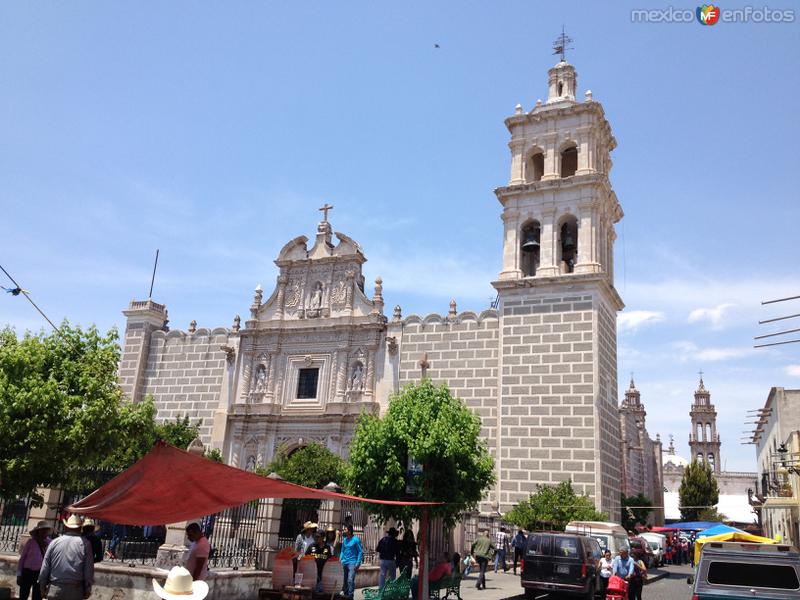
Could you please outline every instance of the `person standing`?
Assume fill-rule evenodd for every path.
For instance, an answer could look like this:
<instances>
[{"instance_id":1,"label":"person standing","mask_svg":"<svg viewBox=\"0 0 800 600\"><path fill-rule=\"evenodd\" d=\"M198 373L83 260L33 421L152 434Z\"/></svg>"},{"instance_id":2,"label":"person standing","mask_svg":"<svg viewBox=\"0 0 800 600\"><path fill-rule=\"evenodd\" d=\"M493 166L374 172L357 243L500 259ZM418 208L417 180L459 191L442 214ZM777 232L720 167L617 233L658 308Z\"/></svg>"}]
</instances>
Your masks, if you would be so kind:
<instances>
[{"instance_id":1,"label":"person standing","mask_svg":"<svg viewBox=\"0 0 800 600\"><path fill-rule=\"evenodd\" d=\"M72 515L64 522L65 532L48 545L43 558L38 580L41 596L53 600L84 600L90 597L94 580L94 565L91 544L81 536L81 519L76 515Z\"/></svg>"},{"instance_id":2,"label":"person standing","mask_svg":"<svg viewBox=\"0 0 800 600\"><path fill-rule=\"evenodd\" d=\"M517 563L523 559L527 540L523 530L519 528L512 542L514 554L513 565L513 573L517 575Z\"/></svg>"},{"instance_id":3,"label":"person standing","mask_svg":"<svg viewBox=\"0 0 800 600\"><path fill-rule=\"evenodd\" d=\"M379 542L376 548L379 558L380 563L379 588L383 588L387 580L392 582L396 577L397 560L399 549L399 544L397 538L399 532L396 528L390 527L385 535Z\"/></svg>"},{"instance_id":4,"label":"person standing","mask_svg":"<svg viewBox=\"0 0 800 600\"><path fill-rule=\"evenodd\" d=\"M507 567L505 560L509 545L509 536L504 527L500 527L498 531L495 534L495 547L496 549L494 565L494 573L498 573L498 567L502 564L503 573L507 572Z\"/></svg>"},{"instance_id":5,"label":"person standing","mask_svg":"<svg viewBox=\"0 0 800 600\"><path fill-rule=\"evenodd\" d=\"M95 532L96 525L94 520L88 518L84 520L82 530L83 535L90 543L93 554L93 562L96 563L103 561L103 548L102 541Z\"/></svg>"},{"instance_id":6,"label":"person standing","mask_svg":"<svg viewBox=\"0 0 800 600\"><path fill-rule=\"evenodd\" d=\"M19 594L19 600L27 600L31 592L33 600L41 600L41 591L37 583L45 552L50 541L49 536L51 529L46 521L39 521L35 527L29 531L31 537L24 546L19 558L16 574L16 582L20 589Z\"/></svg>"},{"instance_id":7,"label":"person standing","mask_svg":"<svg viewBox=\"0 0 800 600\"><path fill-rule=\"evenodd\" d=\"M193 580L197 580L204 581L208 575L208 561L210 553L210 544L198 523L194 522L186 525L186 534L191 543L189 549L189 554L185 566L191 575Z\"/></svg>"},{"instance_id":8,"label":"person standing","mask_svg":"<svg viewBox=\"0 0 800 600\"><path fill-rule=\"evenodd\" d=\"M479 569L479 574L476 586L477 589L486 589L486 572L489 561L494 553L495 547L488 535L488 530L482 530L479 536L472 545L471 549L471 553L475 558L478 563Z\"/></svg>"},{"instance_id":9,"label":"person standing","mask_svg":"<svg viewBox=\"0 0 800 600\"><path fill-rule=\"evenodd\" d=\"M355 578L357 570L359 569L363 560L363 548L360 539L354 535L352 526L347 524L343 528L343 532L342 547L340 556L340 560L343 570L343 582L342 593L346 598L353 599L355 588Z\"/></svg>"},{"instance_id":10,"label":"person standing","mask_svg":"<svg viewBox=\"0 0 800 600\"><path fill-rule=\"evenodd\" d=\"M321 531L317 531L315 538L315 542L306 550L306 554L315 558L317 570L317 582L314 591L317 593L322 593L323 589L322 581L323 571L326 564L333 554L333 548L325 541L325 533Z\"/></svg>"},{"instance_id":11,"label":"person standing","mask_svg":"<svg viewBox=\"0 0 800 600\"><path fill-rule=\"evenodd\" d=\"M610 577L612 576L612 567L613 565L612 554L610 550L606 549L603 556L599 562L600 575L599 580L599 590L602 600L605 600Z\"/></svg>"},{"instance_id":12,"label":"person standing","mask_svg":"<svg viewBox=\"0 0 800 600\"><path fill-rule=\"evenodd\" d=\"M647 569L643 560L643 553L638 552L633 560L633 572L629 581L628 596L628 600L642 600L642 593L643 587L647 574Z\"/></svg>"},{"instance_id":13,"label":"person standing","mask_svg":"<svg viewBox=\"0 0 800 600\"><path fill-rule=\"evenodd\" d=\"M397 565L401 578L405 570L407 577L411 577L413 568L418 562L418 558L417 545L415 540L413 531L410 529L405 529L399 548L399 552L397 560Z\"/></svg>"}]
</instances>

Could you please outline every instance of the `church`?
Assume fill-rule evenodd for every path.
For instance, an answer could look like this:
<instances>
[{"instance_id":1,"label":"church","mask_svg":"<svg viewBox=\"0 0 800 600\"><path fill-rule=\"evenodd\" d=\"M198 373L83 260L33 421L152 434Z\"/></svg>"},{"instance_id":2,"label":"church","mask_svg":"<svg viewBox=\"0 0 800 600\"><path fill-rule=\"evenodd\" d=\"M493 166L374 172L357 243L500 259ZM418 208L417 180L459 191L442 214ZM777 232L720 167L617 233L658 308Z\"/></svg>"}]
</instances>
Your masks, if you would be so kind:
<instances>
[{"instance_id":1,"label":"church","mask_svg":"<svg viewBox=\"0 0 800 600\"><path fill-rule=\"evenodd\" d=\"M576 69L563 59L547 72L547 98L526 111L520 106L504 121L510 135L510 176L506 184L495 189L504 241L498 251L497 301L489 311L460 310L454 299L447 314L407 315L384 299L381 278L366 283L362 270L368 253L346 233L335 231L327 204L312 239L302 235L287 241L275 260L277 271L272 289L255 288L249 308L216 329L198 328L193 321L185 332L168 328L167 308L151 299L132 302L124 313L127 319L119 376L125 394L135 402L151 395L163 420L185 415L201 420L202 441L222 450L227 464L248 468L268 463L279 447L296 448L315 441L346 457L359 413L385 411L391 394L424 376L446 385L482 419L482 432L496 461L497 483L480 509L504 512L536 490L536 484L553 484L568 479L614 519L619 515L621 491L661 489L659 470L651 463L636 469L619 459L624 437L652 443L617 404L617 314L624 305L614 285L614 227L624 215L609 178L616 143L602 106L588 90L579 100Z\"/></svg>"}]
</instances>

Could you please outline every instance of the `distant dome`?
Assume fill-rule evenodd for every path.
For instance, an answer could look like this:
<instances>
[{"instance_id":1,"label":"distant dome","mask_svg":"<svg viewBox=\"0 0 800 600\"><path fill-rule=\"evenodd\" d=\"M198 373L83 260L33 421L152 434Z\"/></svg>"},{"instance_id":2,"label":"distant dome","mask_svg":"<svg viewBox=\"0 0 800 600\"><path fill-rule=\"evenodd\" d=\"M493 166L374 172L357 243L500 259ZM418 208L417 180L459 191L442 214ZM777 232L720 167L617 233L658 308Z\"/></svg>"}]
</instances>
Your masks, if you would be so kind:
<instances>
[{"instance_id":1,"label":"distant dome","mask_svg":"<svg viewBox=\"0 0 800 600\"><path fill-rule=\"evenodd\" d=\"M670 465L674 467L686 467L689 463L687 460L675 454L665 454L663 458L663 466Z\"/></svg>"}]
</instances>

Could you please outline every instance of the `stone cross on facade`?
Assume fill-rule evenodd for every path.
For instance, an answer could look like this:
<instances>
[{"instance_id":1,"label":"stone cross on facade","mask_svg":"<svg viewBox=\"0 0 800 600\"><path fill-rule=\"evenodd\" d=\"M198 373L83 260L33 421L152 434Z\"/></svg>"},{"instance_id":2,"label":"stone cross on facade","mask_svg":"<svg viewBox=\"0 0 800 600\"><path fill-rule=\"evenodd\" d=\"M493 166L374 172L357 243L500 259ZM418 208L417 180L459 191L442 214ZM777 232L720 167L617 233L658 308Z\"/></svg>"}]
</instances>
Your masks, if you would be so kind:
<instances>
[{"instance_id":1,"label":"stone cross on facade","mask_svg":"<svg viewBox=\"0 0 800 600\"><path fill-rule=\"evenodd\" d=\"M425 352L422 357L418 364L420 368L421 372L421 379L424 380L427 376L427 371L430 366L427 356L427 352Z\"/></svg>"},{"instance_id":2,"label":"stone cross on facade","mask_svg":"<svg viewBox=\"0 0 800 600\"><path fill-rule=\"evenodd\" d=\"M328 220L328 211L334 208L334 206L327 203L325 203L325 205L317 210L323 212L323 222L327 222Z\"/></svg>"}]
</instances>

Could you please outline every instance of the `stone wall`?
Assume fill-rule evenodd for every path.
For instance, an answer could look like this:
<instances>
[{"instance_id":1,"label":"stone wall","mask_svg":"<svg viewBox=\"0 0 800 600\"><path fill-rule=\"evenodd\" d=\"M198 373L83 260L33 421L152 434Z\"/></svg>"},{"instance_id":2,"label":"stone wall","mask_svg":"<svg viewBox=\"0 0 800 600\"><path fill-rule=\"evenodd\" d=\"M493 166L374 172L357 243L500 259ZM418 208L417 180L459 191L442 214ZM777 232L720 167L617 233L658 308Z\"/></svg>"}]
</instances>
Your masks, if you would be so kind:
<instances>
[{"instance_id":1,"label":"stone wall","mask_svg":"<svg viewBox=\"0 0 800 600\"><path fill-rule=\"evenodd\" d=\"M148 353L141 388L142 396L151 394L157 407L159 420L171 420L179 416L188 415L192 421L200 420L201 439L206 444L210 443L214 414L219 404L223 379L226 367L226 355L219 347L228 343L229 333L227 329L219 328L213 330L199 329L192 334L181 331L156 331L151 334Z\"/></svg>"},{"instance_id":2,"label":"stone wall","mask_svg":"<svg viewBox=\"0 0 800 600\"><path fill-rule=\"evenodd\" d=\"M620 482L622 475L619 457L619 413L616 399L617 393L617 350L616 311L608 307L604 298L598 295L595 299L598 339L597 347L599 388L596 403L597 424L596 429L597 453L595 458L600 472L600 504L612 520L616 521L620 512Z\"/></svg>"},{"instance_id":3,"label":"stone wall","mask_svg":"<svg viewBox=\"0 0 800 600\"><path fill-rule=\"evenodd\" d=\"M433 315L423 318L413 315L404 320L400 345L400 358L399 381L401 387L419 381L421 372L418 362L426 352L429 365L427 376L435 383L446 382L454 395L463 400L482 420L482 432L489 444L490 451L494 454L496 437L498 402L497 385L499 321L497 311L487 310L478 315L470 312L461 313L451 318Z\"/></svg>"}]
</instances>

